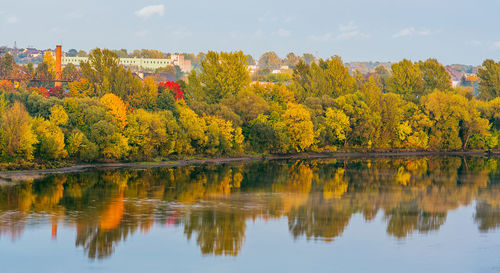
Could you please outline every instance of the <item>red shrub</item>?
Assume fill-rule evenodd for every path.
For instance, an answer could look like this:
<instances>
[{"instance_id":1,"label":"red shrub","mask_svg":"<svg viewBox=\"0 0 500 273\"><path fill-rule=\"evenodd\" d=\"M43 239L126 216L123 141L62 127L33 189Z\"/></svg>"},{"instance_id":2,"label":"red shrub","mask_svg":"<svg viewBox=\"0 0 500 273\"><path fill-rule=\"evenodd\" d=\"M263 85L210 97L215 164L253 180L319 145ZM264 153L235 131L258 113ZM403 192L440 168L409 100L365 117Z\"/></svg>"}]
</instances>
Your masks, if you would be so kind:
<instances>
[{"instance_id":1,"label":"red shrub","mask_svg":"<svg viewBox=\"0 0 500 273\"><path fill-rule=\"evenodd\" d=\"M184 93L183 91L177 83L173 81L168 81L164 82L160 82L158 85L163 88L166 89L167 89L174 93L176 101L177 100L184 99Z\"/></svg>"}]
</instances>

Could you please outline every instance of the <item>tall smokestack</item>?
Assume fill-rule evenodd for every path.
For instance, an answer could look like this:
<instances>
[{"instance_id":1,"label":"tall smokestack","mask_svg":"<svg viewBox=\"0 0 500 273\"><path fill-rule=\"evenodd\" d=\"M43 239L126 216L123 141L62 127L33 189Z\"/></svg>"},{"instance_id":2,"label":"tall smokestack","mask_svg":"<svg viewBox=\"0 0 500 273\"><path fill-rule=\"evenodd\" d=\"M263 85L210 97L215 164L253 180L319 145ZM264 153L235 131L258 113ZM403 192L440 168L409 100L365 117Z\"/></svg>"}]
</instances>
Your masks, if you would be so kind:
<instances>
[{"instance_id":1,"label":"tall smokestack","mask_svg":"<svg viewBox=\"0 0 500 273\"><path fill-rule=\"evenodd\" d=\"M62 51L62 47L61 45L57 45L56 48L56 76L55 74L56 79L55 86L62 86L61 78L62 74L61 63Z\"/></svg>"}]
</instances>

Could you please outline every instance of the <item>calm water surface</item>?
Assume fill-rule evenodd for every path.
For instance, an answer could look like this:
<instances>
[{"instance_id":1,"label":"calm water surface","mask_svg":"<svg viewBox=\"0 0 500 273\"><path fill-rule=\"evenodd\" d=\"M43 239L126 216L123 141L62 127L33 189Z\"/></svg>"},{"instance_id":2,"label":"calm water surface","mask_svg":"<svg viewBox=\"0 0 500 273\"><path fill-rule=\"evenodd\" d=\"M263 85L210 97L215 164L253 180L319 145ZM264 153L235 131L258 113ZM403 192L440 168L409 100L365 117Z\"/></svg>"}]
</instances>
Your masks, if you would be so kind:
<instances>
[{"instance_id":1,"label":"calm water surface","mask_svg":"<svg viewBox=\"0 0 500 273\"><path fill-rule=\"evenodd\" d=\"M414 157L406 158L339 159L266 161L171 168L96 170L73 174L56 174L33 180L0 184L0 272L398 272L500 272L500 157Z\"/></svg>"}]
</instances>

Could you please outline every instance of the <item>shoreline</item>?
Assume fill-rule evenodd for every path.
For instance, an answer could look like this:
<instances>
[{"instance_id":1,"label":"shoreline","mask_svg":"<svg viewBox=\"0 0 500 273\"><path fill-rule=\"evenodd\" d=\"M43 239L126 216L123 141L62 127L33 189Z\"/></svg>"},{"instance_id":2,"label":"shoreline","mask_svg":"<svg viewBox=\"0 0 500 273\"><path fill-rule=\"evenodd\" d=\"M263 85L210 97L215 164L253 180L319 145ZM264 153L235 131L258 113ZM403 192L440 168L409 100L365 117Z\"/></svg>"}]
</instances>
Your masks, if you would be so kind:
<instances>
[{"instance_id":1,"label":"shoreline","mask_svg":"<svg viewBox=\"0 0 500 273\"><path fill-rule=\"evenodd\" d=\"M261 160L276 160L299 159L357 158L374 158L397 157L406 157L411 156L415 157L430 156L500 156L500 152L497 151L493 152L477 151L445 152L421 151L419 152L354 152L310 153L283 155L250 156L236 157L228 157L205 159L178 160L154 162L127 162L105 163L76 164L72 166L52 169L33 169L5 171L0 171L0 184L5 183L40 178L45 175L56 174L81 172L93 169L98 169L142 168L177 167L196 165L214 165L235 162L245 162Z\"/></svg>"}]
</instances>

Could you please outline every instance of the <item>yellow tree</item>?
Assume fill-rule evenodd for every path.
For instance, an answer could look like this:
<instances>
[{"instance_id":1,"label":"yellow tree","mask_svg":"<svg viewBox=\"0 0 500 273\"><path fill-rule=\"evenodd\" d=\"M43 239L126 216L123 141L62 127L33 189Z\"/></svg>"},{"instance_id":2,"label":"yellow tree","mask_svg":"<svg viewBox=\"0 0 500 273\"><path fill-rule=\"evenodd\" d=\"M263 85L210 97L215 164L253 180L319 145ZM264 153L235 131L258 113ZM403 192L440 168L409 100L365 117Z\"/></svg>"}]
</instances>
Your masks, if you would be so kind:
<instances>
[{"instance_id":1,"label":"yellow tree","mask_svg":"<svg viewBox=\"0 0 500 273\"><path fill-rule=\"evenodd\" d=\"M349 117L341 110L336 109L328 108L326 112L324 120L323 129L325 132L326 137L329 144L333 144L337 142L343 143L346 139L346 135L350 130L350 124Z\"/></svg>"},{"instance_id":2,"label":"yellow tree","mask_svg":"<svg viewBox=\"0 0 500 273\"><path fill-rule=\"evenodd\" d=\"M158 96L158 86L155 81L153 77L146 77L143 82L143 87L138 89L130 96L129 96L128 100L133 107L138 108L149 109L153 109L156 105L156 99Z\"/></svg>"},{"instance_id":3,"label":"yellow tree","mask_svg":"<svg viewBox=\"0 0 500 273\"><path fill-rule=\"evenodd\" d=\"M51 52L50 51L46 51L44 55L44 62L46 63L48 67L48 71L53 75L55 75L56 65L56 61Z\"/></svg>"},{"instance_id":4,"label":"yellow tree","mask_svg":"<svg viewBox=\"0 0 500 273\"><path fill-rule=\"evenodd\" d=\"M289 103L287 109L282 116L282 119L290 136L290 143L293 149L299 152L303 151L310 147L314 142L315 135L309 111L302 105L293 103Z\"/></svg>"},{"instance_id":5,"label":"yellow tree","mask_svg":"<svg viewBox=\"0 0 500 273\"><path fill-rule=\"evenodd\" d=\"M100 99L101 104L109 111L114 118L117 125L123 130L124 128L127 124L127 110L126 106L120 98L115 95L111 93L109 93L105 95Z\"/></svg>"},{"instance_id":6,"label":"yellow tree","mask_svg":"<svg viewBox=\"0 0 500 273\"><path fill-rule=\"evenodd\" d=\"M94 92L92 88L92 86L87 79L82 79L79 81L71 82L68 84L69 88L69 92L72 97L83 97L90 96Z\"/></svg>"},{"instance_id":7,"label":"yellow tree","mask_svg":"<svg viewBox=\"0 0 500 273\"><path fill-rule=\"evenodd\" d=\"M193 147L199 152L205 145L208 139L205 133L207 128L206 123L204 119L199 117L196 113L185 105L178 103L177 108L179 115L178 121L181 128L185 137L190 141L191 147ZM186 149L189 150L189 148Z\"/></svg>"},{"instance_id":8,"label":"yellow tree","mask_svg":"<svg viewBox=\"0 0 500 273\"><path fill-rule=\"evenodd\" d=\"M59 126L57 126L56 123L51 122L41 117L36 117L33 121L33 129L39 141L38 149L37 150L37 154L46 159L53 159L64 158L68 155L65 149L64 134Z\"/></svg>"},{"instance_id":9,"label":"yellow tree","mask_svg":"<svg viewBox=\"0 0 500 273\"><path fill-rule=\"evenodd\" d=\"M16 101L13 106L8 109L3 115L1 121L1 132L2 148L5 149L2 154L12 158L23 158L29 160L33 159L34 144L38 143L38 141L35 134L33 133L29 115L22 104Z\"/></svg>"},{"instance_id":10,"label":"yellow tree","mask_svg":"<svg viewBox=\"0 0 500 273\"><path fill-rule=\"evenodd\" d=\"M66 112L62 106L60 105L55 105L49 109L50 112L49 121L57 126L61 125L65 125L68 121L68 116Z\"/></svg>"}]
</instances>

